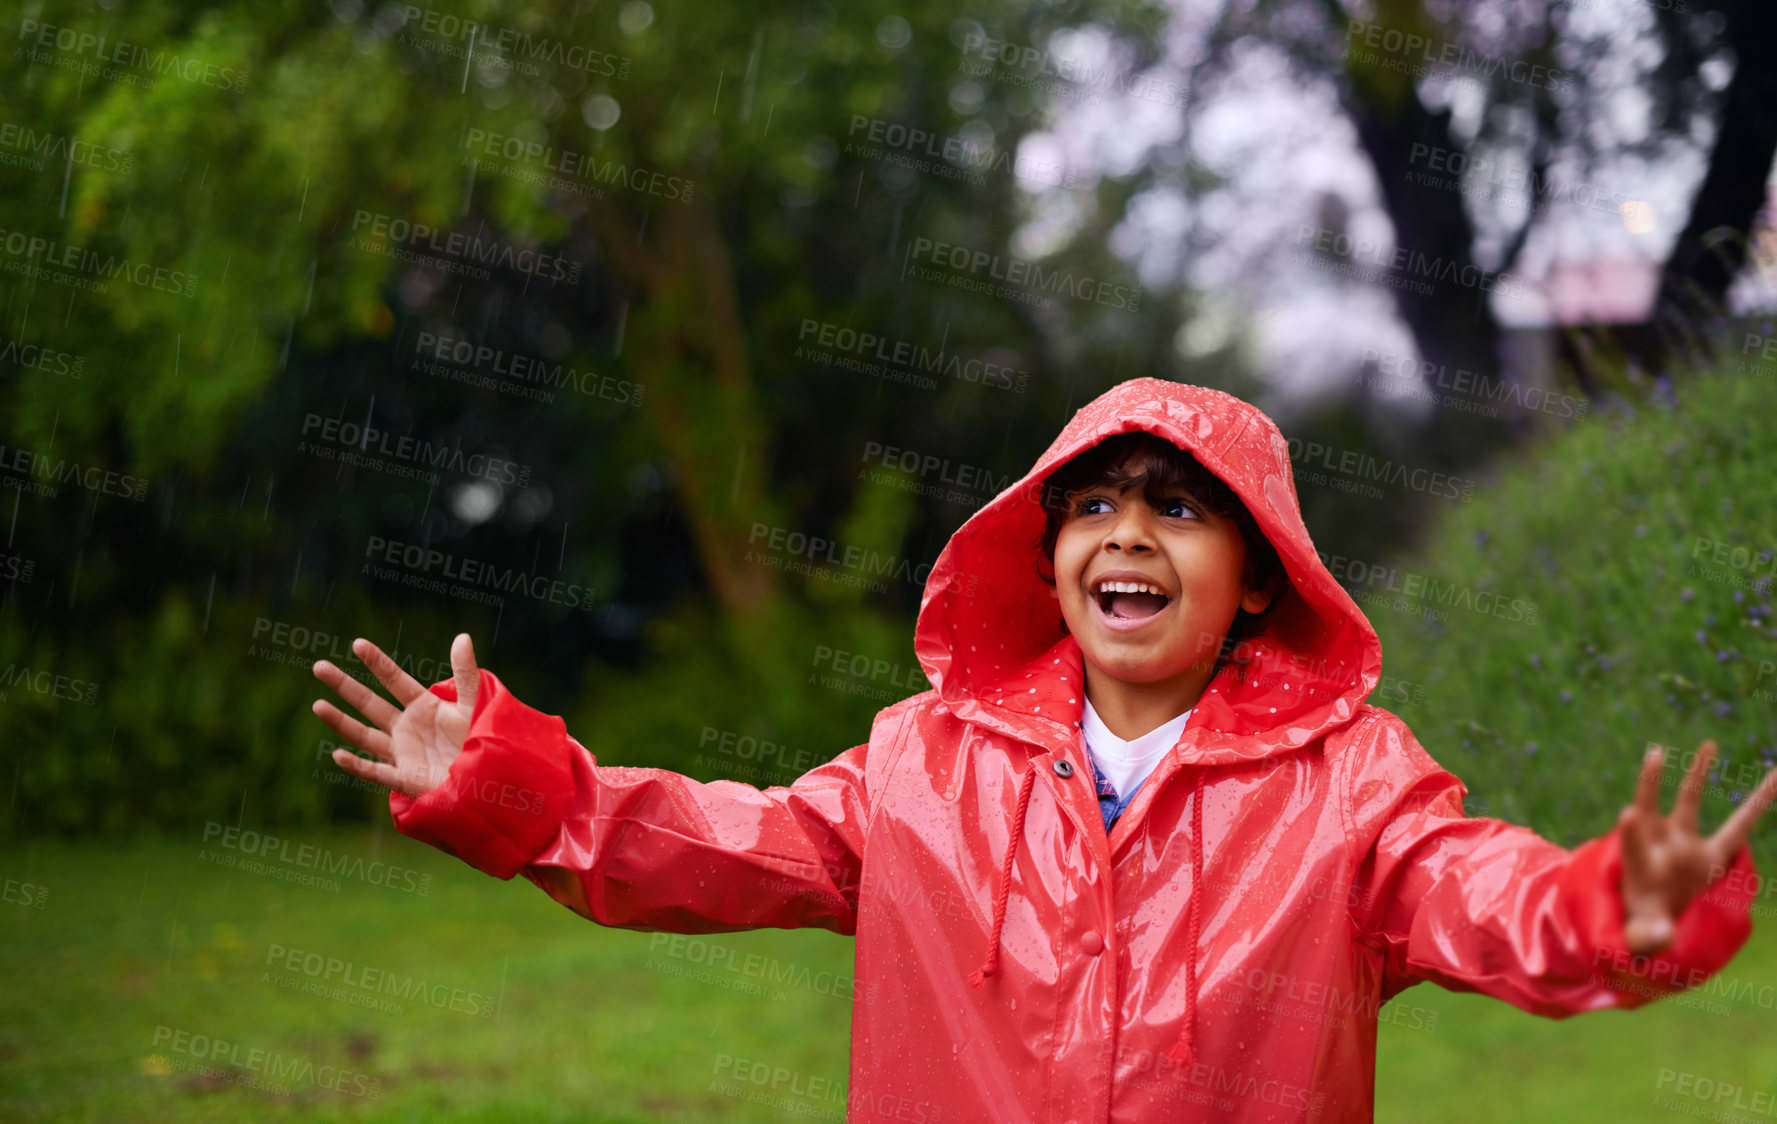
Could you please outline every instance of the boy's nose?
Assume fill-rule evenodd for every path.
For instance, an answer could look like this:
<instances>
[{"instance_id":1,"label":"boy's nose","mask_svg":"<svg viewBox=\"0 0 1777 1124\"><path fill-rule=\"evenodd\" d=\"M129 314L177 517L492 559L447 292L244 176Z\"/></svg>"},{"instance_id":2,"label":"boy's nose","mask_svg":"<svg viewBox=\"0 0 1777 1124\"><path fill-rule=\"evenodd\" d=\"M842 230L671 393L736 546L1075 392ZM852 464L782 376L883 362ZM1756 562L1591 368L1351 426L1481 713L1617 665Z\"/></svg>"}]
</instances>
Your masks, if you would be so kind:
<instances>
[{"instance_id":1,"label":"boy's nose","mask_svg":"<svg viewBox=\"0 0 1777 1124\"><path fill-rule=\"evenodd\" d=\"M1104 542L1106 549L1140 550L1154 548L1155 544L1151 522L1142 504L1127 506L1109 529Z\"/></svg>"}]
</instances>

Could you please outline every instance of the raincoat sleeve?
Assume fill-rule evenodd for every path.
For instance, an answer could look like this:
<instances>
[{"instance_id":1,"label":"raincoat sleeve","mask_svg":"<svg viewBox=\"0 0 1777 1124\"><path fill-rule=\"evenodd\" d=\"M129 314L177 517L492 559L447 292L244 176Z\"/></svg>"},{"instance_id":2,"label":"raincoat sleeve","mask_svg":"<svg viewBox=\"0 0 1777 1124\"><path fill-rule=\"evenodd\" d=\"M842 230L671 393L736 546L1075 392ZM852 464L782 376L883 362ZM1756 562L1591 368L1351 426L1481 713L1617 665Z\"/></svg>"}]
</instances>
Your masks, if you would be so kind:
<instances>
[{"instance_id":1,"label":"raincoat sleeve","mask_svg":"<svg viewBox=\"0 0 1777 1124\"><path fill-rule=\"evenodd\" d=\"M520 873L570 909L603 925L700 934L763 927L821 927L848 934L855 931L863 838L869 812L865 781L868 743L852 748L787 785L763 789L732 781L700 782L664 769L599 766L592 753L567 734L563 719L536 711L513 696L492 672L481 668L481 685L465 745L441 786L416 798L392 790L389 805L397 830L454 855L483 872L504 880ZM448 679L429 688L442 699L455 701L455 685Z\"/></svg>"},{"instance_id":2,"label":"raincoat sleeve","mask_svg":"<svg viewBox=\"0 0 1777 1124\"><path fill-rule=\"evenodd\" d=\"M1620 839L1617 828L1570 851L1524 828L1493 818L1465 818L1461 802L1467 788L1436 763L1398 717L1383 710L1364 724L1346 755L1347 828L1364 847L1349 898L1359 938L1383 955L1383 998L1424 979L1456 991L1483 992L1535 1014L1554 1018L1606 1007L1632 1008L1702 982L1726 964L1750 934L1749 906L1756 883L1749 847L1677 917L1675 941L1654 957L1631 955L1624 940Z\"/></svg>"}]
</instances>

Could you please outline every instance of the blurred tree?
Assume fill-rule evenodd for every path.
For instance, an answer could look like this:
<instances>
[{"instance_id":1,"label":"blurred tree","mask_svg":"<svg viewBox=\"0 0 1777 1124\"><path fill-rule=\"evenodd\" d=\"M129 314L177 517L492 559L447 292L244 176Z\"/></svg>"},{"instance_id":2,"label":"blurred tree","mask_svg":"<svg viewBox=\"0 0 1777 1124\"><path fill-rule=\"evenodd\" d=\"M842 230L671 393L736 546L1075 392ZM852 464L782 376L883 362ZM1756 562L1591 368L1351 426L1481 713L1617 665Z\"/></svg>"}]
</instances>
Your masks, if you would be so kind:
<instances>
[{"instance_id":1,"label":"blurred tree","mask_svg":"<svg viewBox=\"0 0 1777 1124\"><path fill-rule=\"evenodd\" d=\"M1719 98L1719 119L1704 175L1693 199L1689 216L1665 262L1647 331L1628 336L1629 351L1655 370L1665 370L1676 352L1700 358L1710 354L1713 323L1727 311L1729 289L1751 259L1751 237L1769 202L1768 184L1777 150L1777 8L1757 0L1701 0L1692 10L1655 6L1669 67L1693 82L1702 61L1695 46L1699 27L1721 27L1720 42L1734 57L1732 74Z\"/></svg>"},{"instance_id":2,"label":"blurred tree","mask_svg":"<svg viewBox=\"0 0 1777 1124\"><path fill-rule=\"evenodd\" d=\"M1521 270L1524 249L1567 189L1605 186L1573 175L1633 155L1656 167L1686 148L1707 160L1688 220L1665 264L1657 303L1647 328L1620 333L1631 352L1659 367L1674 340L1693 341L1713 328L1728 288L1747 260L1747 240L1763 206L1777 140L1772 105L1773 11L1759 0L1722 0L1625 6L1615 17L1556 0L1465 0L1428 6L1412 0L1262 0L1230 9L1216 27L1194 81L1211 82L1231 64L1233 46L1249 35L1286 50L1306 82L1331 78L1371 167L1398 246L1466 273L1482 268L1510 275ZM1402 285L1390 293L1422 356L1436 366L1504 374L1499 326L1488 291L1439 288L1429 297ZM1448 451L1452 464L1474 462L1507 436L1439 414L1425 444ZM1563 354L1584 390L1595 393L1598 367L1571 338ZM1514 168L1506 192L1495 177Z\"/></svg>"},{"instance_id":3,"label":"blurred tree","mask_svg":"<svg viewBox=\"0 0 1777 1124\"><path fill-rule=\"evenodd\" d=\"M1042 45L1062 27L1099 24L1120 43L1120 82L1145 66L1162 9L1118 0L1002 7L987 28L938 3L843 9L824 3L463 3L444 8L339 1L178 8L90 3L24 16L0 111L32 158L0 164L3 341L75 354L79 379L13 366L0 372L0 443L34 457L19 482L93 464L144 480L139 504L79 488L14 498L13 533L38 579L7 588L0 657L103 684L90 707L15 692L16 744L65 744L67 754L15 761L16 830L119 828L253 806L269 819L315 819L335 794L314 784L307 661L374 633L423 679L437 678L449 633L472 628L487 660L541 707L568 712L625 759L682 764L711 723L835 750L885 701L880 683L808 690L814 654L849 649L913 664L904 621L919 602L915 580L857 591L844 567L759 546L781 531L861 547L910 571L931 561L959 519L1021 473L1079 403L1134 374L1185 374L1172 342L1191 305L1186 292L1146 292L1137 310L1049 295L1032 305L906 275L915 238L1134 286L1104 242L1132 188L1086 175L1071 194L1083 219L1065 238L1028 241L1021 139L1041 121L1044 89L1068 89ZM486 606L415 586L440 577L433 563L391 564L407 550L454 565L591 590L593 612L522 594ZM1203 360L1188 377L1234 388L1241 375L1228 354ZM993 41L1041 74L969 62ZM652 652L647 680L605 674L587 656L629 665ZM848 328L877 344L815 346ZM889 449L914 452L913 476L889 464Z\"/></svg>"}]
</instances>

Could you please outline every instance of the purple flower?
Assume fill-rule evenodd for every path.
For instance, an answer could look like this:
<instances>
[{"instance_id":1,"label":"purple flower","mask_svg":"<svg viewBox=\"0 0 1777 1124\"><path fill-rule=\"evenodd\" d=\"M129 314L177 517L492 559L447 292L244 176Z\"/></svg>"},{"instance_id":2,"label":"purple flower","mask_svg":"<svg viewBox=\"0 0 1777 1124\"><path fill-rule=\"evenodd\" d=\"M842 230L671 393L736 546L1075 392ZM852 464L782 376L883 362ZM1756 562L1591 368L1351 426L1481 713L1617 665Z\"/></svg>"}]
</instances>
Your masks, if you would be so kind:
<instances>
[{"instance_id":1,"label":"purple flower","mask_svg":"<svg viewBox=\"0 0 1777 1124\"><path fill-rule=\"evenodd\" d=\"M1694 593L1693 589L1689 587L1684 587L1680 593L1681 600L1688 602L1694 598Z\"/></svg>"}]
</instances>

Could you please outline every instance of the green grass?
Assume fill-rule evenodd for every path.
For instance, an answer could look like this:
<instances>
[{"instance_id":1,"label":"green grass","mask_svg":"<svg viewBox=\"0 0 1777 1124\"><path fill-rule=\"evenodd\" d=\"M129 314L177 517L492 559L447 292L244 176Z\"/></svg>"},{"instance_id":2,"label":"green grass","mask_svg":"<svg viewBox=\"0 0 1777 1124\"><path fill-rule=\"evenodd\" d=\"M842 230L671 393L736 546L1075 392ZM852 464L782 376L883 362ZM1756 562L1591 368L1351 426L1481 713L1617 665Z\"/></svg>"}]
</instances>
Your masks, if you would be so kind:
<instances>
[{"instance_id":1,"label":"green grass","mask_svg":"<svg viewBox=\"0 0 1777 1124\"><path fill-rule=\"evenodd\" d=\"M744 1057L843 1082L848 1048L850 988L827 986L823 971L850 978L851 940L820 931L745 933L702 938L703 945L766 955L795 973L778 994L751 995L662 972L661 964L694 970L691 947L650 949L656 935L601 928L570 913L521 878L502 885L447 856L386 830L301 835L303 841L434 876L425 894L346 879L335 892L220 867L200 859L201 838L117 845L49 844L0 854L0 876L46 888L42 909L7 902L0 912L0 946L8 967L0 1007L0 1118L62 1120L402 1120L425 1119L572 1121L774 1120L770 1110L709 1091L720 1054ZM311 1079L280 1095L173 1069L194 1055L155 1038L160 1027L239 1043L242 1062L254 1048L363 1075L375 1098L322 1089ZM336 998L283 989L272 976L310 978L271 959L273 946L316 953L389 973L410 996L399 1011L368 1009ZM411 980L461 990L435 993L436 1005L412 995ZM375 986L346 989L374 1001ZM236 1076L266 1076L241 1064Z\"/></svg>"},{"instance_id":2,"label":"green grass","mask_svg":"<svg viewBox=\"0 0 1777 1124\"><path fill-rule=\"evenodd\" d=\"M0 927L8 983L0 992L0 1118L44 1120L275 1120L778 1121L787 1113L711 1090L723 1053L843 1083L849 1038L849 990L817 974L850 975L852 941L826 932L772 930L692 939L793 973L779 994L754 995L659 971L661 963L693 968L690 942L676 956L651 944L671 938L599 927L571 914L520 878L506 885L388 830L303 835L305 841L433 876L425 895L349 880L330 893L200 861L201 838L120 845L48 844L0 854L0 877L46 888L42 909L5 902ZM1496 1001L1419 986L1396 998L1380 1034L1379 1121L1668 1120L1652 1103L1662 1069L1777 1092L1777 942L1765 929L1723 975L1766 991L1709 999L1727 1014L1660 1004L1637 1013L1603 1012L1563 1021L1538 1020ZM375 1099L321 1089L312 1081L281 1095L171 1069L191 1054L154 1041L159 1026L219 1038L312 1064L342 1067L377 1083ZM280 988L267 972L300 976L266 960L273 945L321 954L462 991L462 1012L411 998L398 1013ZM481 995L497 998L496 1020L476 1016Z\"/></svg>"}]
</instances>

